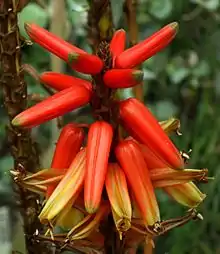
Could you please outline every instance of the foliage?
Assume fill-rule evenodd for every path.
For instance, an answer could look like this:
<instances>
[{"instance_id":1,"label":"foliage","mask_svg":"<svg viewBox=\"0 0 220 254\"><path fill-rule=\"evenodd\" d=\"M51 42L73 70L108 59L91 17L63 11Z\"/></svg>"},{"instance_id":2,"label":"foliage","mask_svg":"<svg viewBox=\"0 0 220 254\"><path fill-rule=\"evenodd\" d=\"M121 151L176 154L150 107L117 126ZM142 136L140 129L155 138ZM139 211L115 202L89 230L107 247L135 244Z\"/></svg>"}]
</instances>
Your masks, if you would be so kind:
<instances>
[{"instance_id":1,"label":"foliage","mask_svg":"<svg viewBox=\"0 0 220 254\"><path fill-rule=\"evenodd\" d=\"M146 62L143 67L145 78L144 84L145 100L155 114L162 120L161 116L165 117L178 116L181 120L183 136L174 138L180 149L187 151L192 148L192 158L189 166L199 168L205 166L209 169L211 175L215 176L215 180L203 190L209 195L200 209L204 217L204 221L198 224L190 223L179 229L172 231L167 235L158 239L156 246L156 253L160 254L165 253L173 254L178 253L185 254L189 253L196 254L202 253L207 254L220 252L219 234L220 228L219 220L220 210L220 188L218 184L220 168L219 164L220 149L218 141L220 137L220 108L218 104L220 97L220 43L220 34L219 30L220 24L220 2L216 0L139 0L138 9L139 39L145 38L159 28L172 21L178 21L180 25L180 30L177 37L169 47ZM86 35L86 1L67 0L67 10L69 33L66 39L83 48L88 49L88 43ZM43 162L45 166L49 166L51 158L50 154L54 147L48 146L54 141L58 134L58 130L55 121L33 130L33 136L39 144ZM30 3L20 14L20 27L21 35L26 37L23 27L25 21L35 22L46 28L50 28L52 11L50 2L47 9L43 9L35 3ZM23 62L31 64L39 73L50 69L50 55L36 45L31 46L25 45L23 49ZM4 127L7 122L7 117L4 110L0 108L1 121L0 130L0 153L1 177L12 165L9 149L6 145L6 136ZM163 218L169 218L181 214L181 209L170 201L172 205L168 205L168 197L164 194L159 194ZM118 1L112 1L115 17L114 21L117 27L126 27L126 23L122 13L123 9L117 7ZM47 95L44 89L31 77L27 75L28 89L30 94L39 93ZM84 110L68 116L63 120L67 122L71 120L83 122L86 117L87 112ZM71 73L70 69L65 65L65 73ZM166 202L166 206L162 204Z\"/></svg>"}]
</instances>

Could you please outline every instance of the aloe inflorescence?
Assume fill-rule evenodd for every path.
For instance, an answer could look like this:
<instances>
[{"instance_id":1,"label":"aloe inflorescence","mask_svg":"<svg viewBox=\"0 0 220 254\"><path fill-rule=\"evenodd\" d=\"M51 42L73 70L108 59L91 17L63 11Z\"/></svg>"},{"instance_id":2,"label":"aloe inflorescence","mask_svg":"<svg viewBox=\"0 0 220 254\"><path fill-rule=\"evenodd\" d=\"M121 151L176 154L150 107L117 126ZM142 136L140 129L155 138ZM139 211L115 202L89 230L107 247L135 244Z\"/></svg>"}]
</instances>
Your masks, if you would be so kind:
<instances>
[{"instance_id":1,"label":"aloe inflorescence","mask_svg":"<svg viewBox=\"0 0 220 254\"><path fill-rule=\"evenodd\" d=\"M92 55L77 47L72 45L35 24L26 24L26 30L32 40L44 48L67 62L74 70L91 75L91 82L61 73L49 72L42 73L39 78L42 83L56 90L55 94L19 114L13 119L12 124L20 127L31 128L90 103L95 121L88 126L88 135L84 132L83 127L72 122L63 127L58 140L50 169L44 169L35 174L25 176L21 180L21 184L28 189L39 192L47 198L39 216L41 223L47 225L54 241L61 239L67 244L72 242L86 253L89 249L103 249L104 239L101 228L108 217L112 217L121 240L124 240L124 249L136 248L139 244L164 233L173 228L182 225L191 219L202 218L194 209L207 197L196 187L195 182L207 182L208 169L188 169L181 153L169 137L170 133L179 131L179 121L175 119L159 122L145 105L137 99L131 98L120 100L116 94L117 89L121 89L138 85L143 79L143 72L134 68L167 46L174 39L179 25L175 22L166 26L145 40L126 50L126 34L123 29L116 31L110 42L102 41L96 55ZM191 209L183 217L172 219L161 218L159 206L155 192L155 188L161 188L176 201ZM53 231L54 226L64 226L67 232L57 236Z\"/></svg>"}]
</instances>

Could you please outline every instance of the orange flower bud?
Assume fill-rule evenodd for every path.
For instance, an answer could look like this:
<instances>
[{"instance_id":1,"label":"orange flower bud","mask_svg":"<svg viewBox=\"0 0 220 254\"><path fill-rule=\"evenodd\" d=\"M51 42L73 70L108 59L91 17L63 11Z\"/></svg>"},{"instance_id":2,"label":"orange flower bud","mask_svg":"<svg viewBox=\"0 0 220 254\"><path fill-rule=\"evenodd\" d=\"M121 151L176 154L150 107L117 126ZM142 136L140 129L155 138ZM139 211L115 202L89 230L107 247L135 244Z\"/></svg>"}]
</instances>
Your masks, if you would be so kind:
<instances>
[{"instance_id":1,"label":"orange flower bud","mask_svg":"<svg viewBox=\"0 0 220 254\"><path fill-rule=\"evenodd\" d=\"M82 128L78 128L73 124L67 124L62 130L60 134L59 138L57 142L56 147L51 165L51 168L56 169L55 171L60 171L64 173L67 168L69 168L70 165L73 160L79 151L83 141L84 137L84 132ZM50 196L56 187L56 184L51 184L53 185L48 186L47 191L47 195L46 193L47 198Z\"/></svg>"},{"instance_id":2,"label":"orange flower bud","mask_svg":"<svg viewBox=\"0 0 220 254\"><path fill-rule=\"evenodd\" d=\"M19 114L11 121L14 126L20 126L30 128L38 125L62 115L66 113L82 106L86 104L90 101L91 96L91 92L87 89L83 87L78 86L74 87L71 87L63 90L49 97L43 101L35 105Z\"/></svg>"},{"instance_id":3,"label":"orange flower bud","mask_svg":"<svg viewBox=\"0 0 220 254\"><path fill-rule=\"evenodd\" d=\"M103 67L103 63L101 60L101 59L94 55L77 53L73 51L74 52L69 52L67 62L74 70L87 74L91 74L93 75L97 74L101 71Z\"/></svg>"},{"instance_id":4,"label":"orange flower bud","mask_svg":"<svg viewBox=\"0 0 220 254\"><path fill-rule=\"evenodd\" d=\"M115 58L123 52L125 48L126 40L126 33L124 29L120 29L115 32L110 43L110 50L112 54L113 62L113 66L114 68L114 64Z\"/></svg>"},{"instance_id":5,"label":"orange flower bud","mask_svg":"<svg viewBox=\"0 0 220 254\"><path fill-rule=\"evenodd\" d=\"M180 184L182 185L177 185L170 187L165 187L164 190L175 200L179 203L185 206L193 208L196 207L205 199L206 195L201 192L194 183L190 182L191 183Z\"/></svg>"},{"instance_id":6,"label":"orange flower bud","mask_svg":"<svg viewBox=\"0 0 220 254\"><path fill-rule=\"evenodd\" d=\"M115 62L116 67L125 69L128 68L132 68L140 64L144 61L148 59L158 52L162 50L164 48L172 41L176 34L178 30L178 23L174 22L170 24L169 24L151 36L145 40L128 49L124 51L118 56L116 57Z\"/></svg>"},{"instance_id":7,"label":"orange flower bud","mask_svg":"<svg viewBox=\"0 0 220 254\"><path fill-rule=\"evenodd\" d=\"M139 207L141 214L146 226L152 226L152 227L160 221L160 217L159 210L157 202L152 184L150 178L149 172L141 152L138 146L135 141L131 140L124 140L117 145L115 152L117 158L121 166L124 171L133 192L135 197L136 202Z\"/></svg>"},{"instance_id":8,"label":"orange flower bud","mask_svg":"<svg viewBox=\"0 0 220 254\"><path fill-rule=\"evenodd\" d=\"M52 72L45 72L41 74L39 78L40 78L40 82L51 87L56 90L59 91L63 90L70 87L78 85L86 88L90 91L92 91L92 84L88 81L78 78L60 73Z\"/></svg>"},{"instance_id":9,"label":"orange flower bud","mask_svg":"<svg viewBox=\"0 0 220 254\"><path fill-rule=\"evenodd\" d=\"M86 149L82 149L76 156L72 163L71 163L70 167L54 191L47 201L41 212L39 216L39 218L42 223L46 222L51 221L57 216L68 203L71 199L74 202L82 189L85 176L85 167L86 153Z\"/></svg>"},{"instance_id":10,"label":"orange flower bud","mask_svg":"<svg viewBox=\"0 0 220 254\"><path fill-rule=\"evenodd\" d=\"M126 38L126 33L124 29L120 29L116 31L115 32L111 40L110 45L110 51L112 52L113 56L117 56L123 52L125 48Z\"/></svg>"},{"instance_id":11,"label":"orange flower bud","mask_svg":"<svg viewBox=\"0 0 220 254\"><path fill-rule=\"evenodd\" d=\"M166 162L172 168L179 169L183 169L184 165L181 155L177 149L163 130L157 121L148 109L148 108L144 106L141 102L134 98L129 98L129 99L122 101L119 106L120 108L120 117L125 128L132 132L131 134L142 143L149 147L155 155L162 159L162 161Z\"/></svg>"},{"instance_id":12,"label":"orange flower bud","mask_svg":"<svg viewBox=\"0 0 220 254\"><path fill-rule=\"evenodd\" d=\"M121 234L129 229L131 225L131 217L132 213L131 202L126 181L125 174L117 163L110 163L108 166L108 170L105 183L106 184L106 188L109 200L111 204L112 211L117 230L119 231L120 236L122 235Z\"/></svg>"},{"instance_id":13,"label":"orange flower bud","mask_svg":"<svg viewBox=\"0 0 220 254\"><path fill-rule=\"evenodd\" d=\"M113 134L113 130L111 125L106 122L102 121L98 121L93 123L90 128L88 134L87 152L86 159L86 171L84 191L84 195L85 207L88 213L93 213L98 209L101 199L101 197L107 171L108 161Z\"/></svg>"},{"instance_id":14,"label":"orange flower bud","mask_svg":"<svg viewBox=\"0 0 220 254\"><path fill-rule=\"evenodd\" d=\"M70 58L71 54L72 55L71 59L74 60L72 65L71 65L73 69L75 69L78 71L89 74L96 74L100 72L103 67L103 62L97 56L93 55L89 55L88 53L81 49L77 47L70 44L57 36L53 34L41 27L35 24L30 24L26 23L25 28L30 38L44 48L57 56L67 62L69 62ZM82 65L81 61L82 63L81 56L83 60L88 61L86 67L86 63Z\"/></svg>"},{"instance_id":15,"label":"orange flower bud","mask_svg":"<svg viewBox=\"0 0 220 254\"><path fill-rule=\"evenodd\" d=\"M143 82L143 72L139 70L129 69L111 69L113 70L109 70L105 73L103 78L104 80L105 85L109 87L114 89L119 88L125 88L132 87L138 85L142 80Z\"/></svg>"}]
</instances>

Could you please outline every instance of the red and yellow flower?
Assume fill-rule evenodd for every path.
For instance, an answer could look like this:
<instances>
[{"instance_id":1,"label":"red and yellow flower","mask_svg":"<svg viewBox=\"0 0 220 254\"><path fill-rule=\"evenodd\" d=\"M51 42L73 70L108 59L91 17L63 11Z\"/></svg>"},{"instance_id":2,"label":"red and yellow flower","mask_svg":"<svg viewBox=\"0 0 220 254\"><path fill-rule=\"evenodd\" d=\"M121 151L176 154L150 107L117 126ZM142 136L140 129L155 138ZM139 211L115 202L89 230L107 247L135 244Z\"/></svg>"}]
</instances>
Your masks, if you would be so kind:
<instances>
[{"instance_id":1,"label":"red and yellow flower","mask_svg":"<svg viewBox=\"0 0 220 254\"><path fill-rule=\"evenodd\" d=\"M47 72L40 75L39 79L43 84L51 87L55 90L55 94L21 113L12 120L13 125L29 128L36 126L90 103L97 119L89 127L87 139L82 128L71 123L63 127L57 143L50 169L45 169L31 175L17 177L23 187L43 194L47 199L39 217L42 223L62 226L71 230L65 236L67 241L79 241L93 239L95 244L103 246L103 236L99 229L102 220L106 220L111 212L116 227L121 237L125 237L125 245L132 250L141 241L148 239L155 235L159 235L196 217L201 217L192 210L186 216L161 222L159 207L154 189L161 188L174 199L182 205L194 208L202 202L205 196L196 186L194 181L207 182L207 169L185 169L184 161L180 152L168 136L173 131L179 132L180 122L176 119L170 119L159 123L147 107L135 97L120 101L114 97L114 90L138 85L143 80L143 73L134 68L167 46L174 39L179 25L175 22L166 26L145 40L130 48L125 50L126 33L122 29L115 32L112 39L108 44L107 50L110 57L107 69L105 60L99 54L92 55L77 47L72 45L35 24L27 24L26 29L31 39L50 52L67 62L74 70L92 75L92 82L61 73ZM119 128L123 128L128 132L128 137L122 137L119 133ZM109 95L111 103L102 98L105 94Z\"/></svg>"}]
</instances>

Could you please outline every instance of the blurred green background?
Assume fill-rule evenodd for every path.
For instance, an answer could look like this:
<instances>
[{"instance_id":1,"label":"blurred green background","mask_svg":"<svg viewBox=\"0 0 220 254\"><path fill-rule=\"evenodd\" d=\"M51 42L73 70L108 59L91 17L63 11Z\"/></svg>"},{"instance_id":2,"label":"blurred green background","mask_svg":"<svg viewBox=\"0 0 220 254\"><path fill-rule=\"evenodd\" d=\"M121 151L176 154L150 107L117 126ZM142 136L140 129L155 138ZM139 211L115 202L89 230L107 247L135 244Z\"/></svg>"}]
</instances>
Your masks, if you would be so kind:
<instances>
[{"instance_id":1,"label":"blurred green background","mask_svg":"<svg viewBox=\"0 0 220 254\"><path fill-rule=\"evenodd\" d=\"M204 215L204 222L192 222L161 237L157 240L155 253L160 254L191 254L207 254L220 253L220 186L219 182L220 162L220 57L220 0L140 0L138 6L137 19L139 27L139 40L143 39L166 24L177 20L180 25L180 30L176 38L166 49L150 59L143 64L145 101L160 120L164 120L174 115L181 119L181 125L182 137L173 137L181 151L192 149L191 159L189 167L198 168L208 168L211 176L215 176L215 180L206 185L201 185L202 189L208 196L204 203L200 206L199 211ZM26 36L23 26L24 22L29 21L36 23L52 31L57 31L64 38L90 52L87 37L87 14L88 6L85 0L66 0L64 8L59 10L59 15L54 13L56 0L53 1L44 1L46 5L40 5L34 2L29 3L20 14L19 23L21 35ZM58 70L76 75L64 63L60 63L37 45L30 46L24 45L22 49L23 55L23 62L31 65L39 72L50 70ZM37 141L41 154L41 162L43 166L49 166L54 145L59 132L56 121L54 121L33 129L33 138ZM0 124L0 152L1 186L6 186L0 189L6 189L8 185L7 171L13 166L5 134L5 126L7 122L7 117L2 106L0 112L1 119ZM164 193L159 193L162 218L166 219L180 215L186 209L174 203ZM116 29L123 27L127 29L122 7L123 1L117 0L112 0L112 7ZM88 117L88 109L84 109L64 117L65 122L73 120L79 122L91 121ZM37 93L46 96L46 92L30 75L26 75L29 94ZM131 90L125 91L125 96L130 96Z\"/></svg>"}]
</instances>

